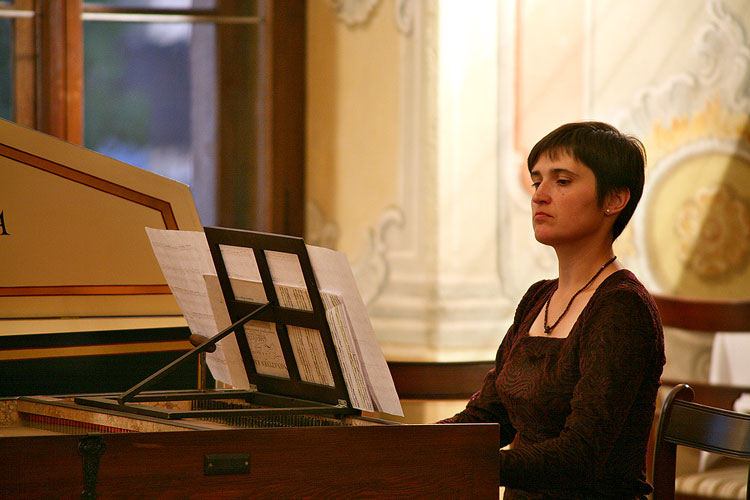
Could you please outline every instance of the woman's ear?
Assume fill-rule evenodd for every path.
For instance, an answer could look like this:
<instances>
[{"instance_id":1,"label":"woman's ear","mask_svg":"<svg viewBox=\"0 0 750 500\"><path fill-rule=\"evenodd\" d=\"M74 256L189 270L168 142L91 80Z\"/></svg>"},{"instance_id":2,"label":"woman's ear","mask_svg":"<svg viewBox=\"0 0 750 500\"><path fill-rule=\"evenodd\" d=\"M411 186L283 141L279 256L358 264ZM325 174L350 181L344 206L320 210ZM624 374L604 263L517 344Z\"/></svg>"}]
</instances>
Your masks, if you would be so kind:
<instances>
[{"instance_id":1,"label":"woman's ear","mask_svg":"<svg viewBox=\"0 0 750 500\"><path fill-rule=\"evenodd\" d=\"M605 196L604 207L606 215L618 215L627 205L630 198L630 192L628 188L618 188L611 191Z\"/></svg>"}]
</instances>

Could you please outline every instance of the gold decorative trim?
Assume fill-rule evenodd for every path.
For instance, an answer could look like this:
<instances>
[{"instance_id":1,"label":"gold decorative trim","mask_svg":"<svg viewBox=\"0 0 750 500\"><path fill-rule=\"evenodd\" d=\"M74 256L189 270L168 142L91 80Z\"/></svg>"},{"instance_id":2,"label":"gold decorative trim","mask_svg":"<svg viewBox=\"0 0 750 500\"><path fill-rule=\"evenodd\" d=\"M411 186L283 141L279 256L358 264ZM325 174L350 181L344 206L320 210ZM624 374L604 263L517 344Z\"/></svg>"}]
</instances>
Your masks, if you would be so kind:
<instances>
[{"instance_id":1,"label":"gold decorative trim","mask_svg":"<svg viewBox=\"0 0 750 500\"><path fill-rule=\"evenodd\" d=\"M59 176L144 206L151 208L160 212L166 229L179 229L170 203L139 192L131 189L60 164L5 145L0 143L0 155L10 159L24 164Z\"/></svg>"},{"instance_id":2,"label":"gold decorative trim","mask_svg":"<svg viewBox=\"0 0 750 500\"><path fill-rule=\"evenodd\" d=\"M79 286L37 286L15 287L0 287L0 296L43 296L66 295L142 295L165 294L171 293L167 285L81 285Z\"/></svg>"}]
</instances>

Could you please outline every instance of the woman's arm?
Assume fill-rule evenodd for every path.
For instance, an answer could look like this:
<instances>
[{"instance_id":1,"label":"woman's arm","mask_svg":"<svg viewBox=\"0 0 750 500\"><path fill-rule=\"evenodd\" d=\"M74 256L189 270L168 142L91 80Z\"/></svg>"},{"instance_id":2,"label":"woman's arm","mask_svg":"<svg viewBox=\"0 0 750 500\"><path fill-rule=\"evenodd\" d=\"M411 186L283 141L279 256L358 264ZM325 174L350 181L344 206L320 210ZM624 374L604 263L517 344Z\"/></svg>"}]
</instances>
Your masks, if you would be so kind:
<instances>
[{"instance_id":1,"label":"woman's arm","mask_svg":"<svg viewBox=\"0 0 750 500\"><path fill-rule=\"evenodd\" d=\"M495 367L486 373L482 388L472 395L464 410L452 417L442 420L436 423L500 423L500 446L502 447L512 442L516 432L512 426L508 415L498 396L495 384L498 370L502 368L504 347L509 338L510 330L497 352Z\"/></svg>"},{"instance_id":2,"label":"woman's arm","mask_svg":"<svg viewBox=\"0 0 750 500\"><path fill-rule=\"evenodd\" d=\"M440 421L437 423L459 423L488 422L499 423L501 428L501 446L505 446L513 441L516 431L511 424L508 414L497 393L496 384L497 376L500 372L517 337L519 325L523 322L531 306L538 300L538 296L543 290L543 285L548 282L540 281L531 286L522 299L515 311L513 324L509 328L498 349L495 360L495 367L486 374L482 387L470 399L465 409L452 417Z\"/></svg>"}]
</instances>

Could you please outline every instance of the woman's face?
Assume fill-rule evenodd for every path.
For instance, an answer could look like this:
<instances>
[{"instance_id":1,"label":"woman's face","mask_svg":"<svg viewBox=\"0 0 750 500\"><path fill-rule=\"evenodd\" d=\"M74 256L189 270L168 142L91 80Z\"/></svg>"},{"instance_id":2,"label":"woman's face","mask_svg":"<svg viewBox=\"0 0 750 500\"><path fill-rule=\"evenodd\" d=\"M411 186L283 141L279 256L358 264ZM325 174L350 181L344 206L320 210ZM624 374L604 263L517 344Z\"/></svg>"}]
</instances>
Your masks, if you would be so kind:
<instances>
[{"instance_id":1,"label":"woman's face","mask_svg":"<svg viewBox=\"0 0 750 500\"><path fill-rule=\"evenodd\" d=\"M534 193L531 200L532 206L533 227L536 239L541 243L553 246L584 240L606 230L603 225L605 219L604 208L599 205L596 189L596 179L592 170L562 152L554 160L544 153L531 170L531 177L534 189Z\"/></svg>"}]
</instances>

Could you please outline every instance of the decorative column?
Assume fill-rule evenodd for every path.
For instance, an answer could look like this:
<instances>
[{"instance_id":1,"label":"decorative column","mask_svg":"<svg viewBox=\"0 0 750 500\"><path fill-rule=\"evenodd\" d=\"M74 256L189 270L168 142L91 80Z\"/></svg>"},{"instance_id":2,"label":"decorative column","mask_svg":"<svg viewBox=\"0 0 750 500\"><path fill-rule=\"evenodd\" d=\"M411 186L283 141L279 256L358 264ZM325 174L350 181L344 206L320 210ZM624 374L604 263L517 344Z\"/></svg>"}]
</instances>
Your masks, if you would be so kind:
<instances>
[{"instance_id":1,"label":"decorative column","mask_svg":"<svg viewBox=\"0 0 750 500\"><path fill-rule=\"evenodd\" d=\"M355 264L355 273L380 342L388 358L414 360L491 359L510 322L517 298L506 295L501 278L500 244L503 237L500 220L506 200L500 192L501 180L498 108L499 34L500 11L495 2L466 3L429 1L400 3L399 14L411 21L398 23L404 27L402 138L398 204L385 212L371 231L367 254Z\"/></svg>"}]
</instances>

